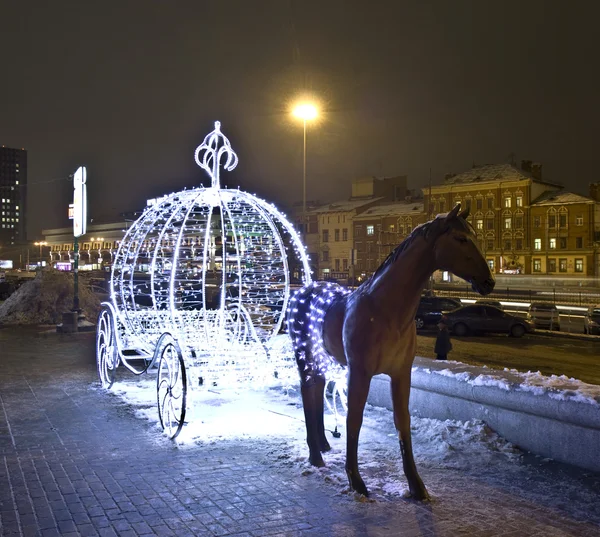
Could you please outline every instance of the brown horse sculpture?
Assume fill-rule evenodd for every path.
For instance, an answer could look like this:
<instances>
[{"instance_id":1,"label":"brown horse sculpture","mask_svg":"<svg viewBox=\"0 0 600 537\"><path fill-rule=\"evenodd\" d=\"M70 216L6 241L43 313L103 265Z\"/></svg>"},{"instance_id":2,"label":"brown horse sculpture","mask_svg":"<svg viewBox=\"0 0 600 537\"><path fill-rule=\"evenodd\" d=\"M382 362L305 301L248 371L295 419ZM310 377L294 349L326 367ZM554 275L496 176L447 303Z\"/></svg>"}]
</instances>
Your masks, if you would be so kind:
<instances>
[{"instance_id":1,"label":"brown horse sculpture","mask_svg":"<svg viewBox=\"0 0 600 537\"><path fill-rule=\"evenodd\" d=\"M418 227L393 251L369 279L352 292L338 285L325 282L313 282L296 293L290 303L287 320L301 379L301 389L306 425L310 464L324 467L322 453L331 449L324 431L324 390L328 368L333 361L349 368L346 461L345 467L351 488L367 497L368 491L359 473L357 453L360 428L372 376L383 373L390 376L395 427L398 431L404 470L412 497L421 500L428 500L428 493L416 469L412 449L409 408L411 373L416 347L416 326L414 321L422 290L435 270L446 270L470 282L474 290L485 296L494 289L495 280L477 244L473 229L467 221L468 209L459 214L459 204L452 211Z\"/></svg>"}]
</instances>

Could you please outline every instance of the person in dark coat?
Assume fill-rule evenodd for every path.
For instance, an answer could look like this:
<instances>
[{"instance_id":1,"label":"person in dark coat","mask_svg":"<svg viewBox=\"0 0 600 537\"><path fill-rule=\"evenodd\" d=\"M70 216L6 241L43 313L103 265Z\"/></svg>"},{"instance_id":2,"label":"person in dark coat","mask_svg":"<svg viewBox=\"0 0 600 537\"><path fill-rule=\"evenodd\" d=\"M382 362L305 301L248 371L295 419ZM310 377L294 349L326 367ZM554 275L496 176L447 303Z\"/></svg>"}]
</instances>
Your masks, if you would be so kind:
<instances>
[{"instance_id":1,"label":"person in dark coat","mask_svg":"<svg viewBox=\"0 0 600 537\"><path fill-rule=\"evenodd\" d=\"M438 334L436 340L434 351L436 354L436 360L447 360L447 355L452 349L452 344L450 339L450 335L446 319L443 316L438 325Z\"/></svg>"}]
</instances>

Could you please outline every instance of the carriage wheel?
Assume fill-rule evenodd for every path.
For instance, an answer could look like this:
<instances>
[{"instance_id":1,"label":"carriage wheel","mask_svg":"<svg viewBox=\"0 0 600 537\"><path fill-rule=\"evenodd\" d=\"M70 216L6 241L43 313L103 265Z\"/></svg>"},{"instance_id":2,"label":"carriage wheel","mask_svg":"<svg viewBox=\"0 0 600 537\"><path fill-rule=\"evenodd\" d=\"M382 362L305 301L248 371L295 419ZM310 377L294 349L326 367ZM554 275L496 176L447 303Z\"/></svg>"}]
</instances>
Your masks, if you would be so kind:
<instances>
[{"instance_id":1,"label":"carriage wheel","mask_svg":"<svg viewBox=\"0 0 600 537\"><path fill-rule=\"evenodd\" d=\"M116 345L116 336L111 311L108 309L103 309L99 315L97 324L96 345L97 371L103 388L109 389L114 382L116 370L118 366L119 360Z\"/></svg>"},{"instance_id":2,"label":"carriage wheel","mask_svg":"<svg viewBox=\"0 0 600 537\"><path fill-rule=\"evenodd\" d=\"M158 367L157 388L157 396L159 417L162 428L172 440L176 438L183 426L186 412L187 380L185 366L182 353L176 342L169 339L162 348Z\"/></svg>"}]
</instances>

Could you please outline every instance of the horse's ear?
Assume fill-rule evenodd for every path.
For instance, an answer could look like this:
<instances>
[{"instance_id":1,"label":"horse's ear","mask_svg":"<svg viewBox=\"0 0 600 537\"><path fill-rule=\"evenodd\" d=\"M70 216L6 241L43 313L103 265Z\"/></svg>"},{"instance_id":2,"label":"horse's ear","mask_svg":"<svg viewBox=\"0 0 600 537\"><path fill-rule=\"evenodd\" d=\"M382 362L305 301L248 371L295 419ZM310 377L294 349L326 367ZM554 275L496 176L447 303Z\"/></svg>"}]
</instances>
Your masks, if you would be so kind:
<instances>
[{"instance_id":1,"label":"horse's ear","mask_svg":"<svg viewBox=\"0 0 600 537\"><path fill-rule=\"evenodd\" d=\"M460 218L462 218L466 220L468 218L470 211L469 207L467 205L467 208L462 211L458 216Z\"/></svg>"},{"instance_id":2,"label":"horse's ear","mask_svg":"<svg viewBox=\"0 0 600 537\"><path fill-rule=\"evenodd\" d=\"M448 213L446 218L449 220L455 218L458 214L460 210L460 203L457 203L453 209Z\"/></svg>"}]
</instances>

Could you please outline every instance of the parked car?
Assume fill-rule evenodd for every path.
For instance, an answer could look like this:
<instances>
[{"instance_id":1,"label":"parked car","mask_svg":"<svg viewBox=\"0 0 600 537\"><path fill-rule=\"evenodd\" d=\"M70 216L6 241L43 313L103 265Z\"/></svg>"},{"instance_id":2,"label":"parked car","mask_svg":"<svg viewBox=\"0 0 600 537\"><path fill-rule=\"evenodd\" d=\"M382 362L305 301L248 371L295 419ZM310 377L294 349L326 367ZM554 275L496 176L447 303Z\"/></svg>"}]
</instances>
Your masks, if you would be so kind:
<instances>
[{"instance_id":1,"label":"parked car","mask_svg":"<svg viewBox=\"0 0 600 537\"><path fill-rule=\"evenodd\" d=\"M589 334L596 334L600 335L600 305L596 305L589 308L584 317L584 333Z\"/></svg>"},{"instance_id":2,"label":"parked car","mask_svg":"<svg viewBox=\"0 0 600 537\"><path fill-rule=\"evenodd\" d=\"M437 324L441 317L443 312L454 310L462 305L461 301L457 299L427 295L428 296L421 296L420 302L415 317L416 328L419 330L422 329L428 325Z\"/></svg>"},{"instance_id":3,"label":"parked car","mask_svg":"<svg viewBox=\"0 0 600 537\"><path fill-rule=\"evenodd\" d=\"M475 304L486 305L490 305L502 310L504 309L500 301L489 299L479 299L475 301Z\"/></svg>"},{"instance_id":4,"label":"parked car","mask_svg":"<svg viewBox=\"0 0 600 537\"><path fill-rule=\"evenodd\" d=\"M560 322L558 309L555 304L549 303L531 303L528 309L527 320L533 324L535 328L539 328L551 330L560 330Z\"/></svg>"},{"instance_id":5,"label":"parked car","mask_svg":"<svg viewBox=\"0 0 600 537\"><path fill-rule=\"evenodd\" d=\"M471 304L461 307L450 312L444 313L451 332L460 337L472 333L505 333L514 337L522 337L525 333L529 333L535 331L533 325L523 318L509 314L500 309L490 305Z\"/></svg>"}]
</instances>

